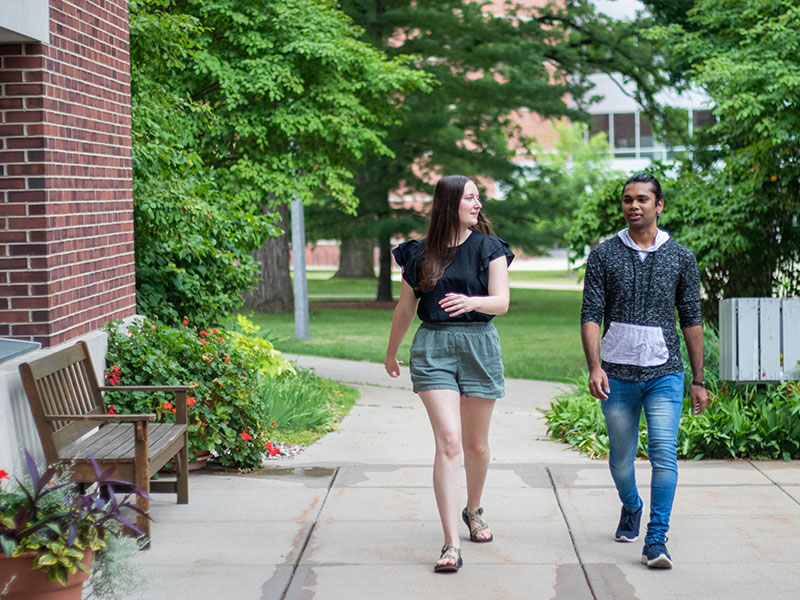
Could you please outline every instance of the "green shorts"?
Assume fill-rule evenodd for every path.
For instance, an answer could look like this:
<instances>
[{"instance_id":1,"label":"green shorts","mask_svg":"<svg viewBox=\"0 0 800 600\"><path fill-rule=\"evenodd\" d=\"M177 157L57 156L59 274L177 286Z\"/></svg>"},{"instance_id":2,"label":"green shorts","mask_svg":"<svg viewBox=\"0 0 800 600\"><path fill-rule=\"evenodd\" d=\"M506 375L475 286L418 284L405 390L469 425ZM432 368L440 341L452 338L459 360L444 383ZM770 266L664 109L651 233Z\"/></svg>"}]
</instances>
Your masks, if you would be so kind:
<instances>
[{"instance_id":1,"label":"green shorts","mask_svg":"<svg viewBox=\"0 0 800 600\"><path fill-rule=\"evenodd\" d=\"M477 322L467 323L457 322L453 323L422 323L414 336L410 353L410 372L414 392L442 389L454 390L467 397L500 398L504 396L504 375L499 337L492 322Z\"/></svg>"}]
</instances>

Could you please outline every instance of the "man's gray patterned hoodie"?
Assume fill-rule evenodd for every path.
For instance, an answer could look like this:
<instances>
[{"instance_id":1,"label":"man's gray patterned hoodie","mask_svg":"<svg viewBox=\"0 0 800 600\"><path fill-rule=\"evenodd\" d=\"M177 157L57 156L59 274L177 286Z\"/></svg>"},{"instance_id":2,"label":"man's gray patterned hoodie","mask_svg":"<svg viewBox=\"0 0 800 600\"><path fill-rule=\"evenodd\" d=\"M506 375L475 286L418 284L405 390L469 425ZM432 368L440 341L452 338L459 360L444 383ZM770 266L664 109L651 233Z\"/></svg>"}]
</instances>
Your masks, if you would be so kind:
<instances>
[{"instance_id":1,"label":"man's gray patterned hoodie","mask_svg":"<svg viewBox=\"0 0 800 600\"><path fill-rule=\"evenodd\" d=\"M665 231L659 229L655 245L645 250L637 248L626 229L592 249L587 262L580 323L594 322L603 327L601 347L602 366L608 377L629 381L643 381L683 371L675 314L676 307L682 328L701 325L699 270L692 252L671 239Z\"/></svg>"}]
</instances>

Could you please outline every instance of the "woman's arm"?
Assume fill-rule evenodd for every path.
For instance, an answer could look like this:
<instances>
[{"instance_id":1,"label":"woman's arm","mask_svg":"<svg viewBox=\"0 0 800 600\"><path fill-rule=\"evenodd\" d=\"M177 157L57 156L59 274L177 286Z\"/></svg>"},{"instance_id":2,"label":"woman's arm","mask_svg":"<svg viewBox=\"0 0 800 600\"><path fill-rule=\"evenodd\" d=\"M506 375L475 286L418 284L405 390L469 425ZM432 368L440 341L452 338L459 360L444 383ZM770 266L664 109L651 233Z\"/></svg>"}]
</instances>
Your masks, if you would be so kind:
<instances>
[{"instance_id":1,"label":"woman's arm","mask_svg":"<svg viewBox=\"0 0 800 600\"><path fill-rule=\"evenodd\" d=\"M490 262L489 267L488 296L469 296L453 293L447 293L439 303L441 307L453 317L473 311L494 315L504 314L508 311L510 294L509 289L508 264L505 256L500 256Z\"/></svg>"},{"instance_id":2,"label":"woman's arm","mask_svg":"<svg viewBox=\"0 0 800 600\"><path fill-rule=\"evenodd\" d=\"M388 345L386 350L385 365L386 372L392 377L399 377L400 373L400 362L397 361L397 353L402 342L414 318L419 300L415 296L413 290L407 282L403 279L401 285L401 295L394 311Z\"/></svg>"}]
</instances>

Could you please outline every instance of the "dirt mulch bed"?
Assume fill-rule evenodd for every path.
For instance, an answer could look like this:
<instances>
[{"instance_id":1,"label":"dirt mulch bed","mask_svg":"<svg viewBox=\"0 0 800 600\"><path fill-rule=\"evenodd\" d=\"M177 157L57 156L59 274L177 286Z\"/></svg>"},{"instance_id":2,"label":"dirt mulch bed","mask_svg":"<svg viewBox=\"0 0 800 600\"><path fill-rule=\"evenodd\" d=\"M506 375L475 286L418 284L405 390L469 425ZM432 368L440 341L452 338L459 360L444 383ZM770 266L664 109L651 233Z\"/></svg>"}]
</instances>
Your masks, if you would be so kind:
<instances>
[{"instance_id":1,"label":"dirt mulch bed","mask_svg":"<svg viewBox=\"0 0 800 600\"><path fill-rule=\"evenodd\" d=\"M396 301L389 302L387 301L368 301L354 300L352 301L317 301L309 303L310 308L354 309L361 309L382 310L393 311L396 305Z\"/></svg>"}]
</instances>

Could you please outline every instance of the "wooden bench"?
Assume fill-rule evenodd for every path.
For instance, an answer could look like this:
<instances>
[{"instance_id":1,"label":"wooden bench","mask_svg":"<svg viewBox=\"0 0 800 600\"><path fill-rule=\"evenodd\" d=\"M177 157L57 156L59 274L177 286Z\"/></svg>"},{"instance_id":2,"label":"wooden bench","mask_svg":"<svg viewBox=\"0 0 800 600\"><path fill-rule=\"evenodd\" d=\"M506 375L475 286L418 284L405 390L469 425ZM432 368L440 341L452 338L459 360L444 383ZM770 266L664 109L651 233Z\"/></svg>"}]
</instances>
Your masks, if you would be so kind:
<instances>
[{"instance_id":1,"label":"wooden bench","mask_svg":"<svg viewBox=\"0 0 800 600\"><path fill-rule=\"evenodd\" d=\"M90 456L99 464L101 471L114 466L113 478L130 482L146 493L157 492L177 493L178 504L188 504L188 482L187 393L191 386L99 386L86 342L78 343L33 361L19 364L22 381L35 421L48 465L63 464L70 466L73 480L83 483L92 483L96 477ZM148 392L166 391L175 394L176 423L148 423L157 417L153 414L109 414L102 395L104 391L127 392L141 391ZM175 481L151 481L152 477L170 460L174 461L177 477ZM149 519L137 514L137 526L150 538ZM138 497L137 506L146 513L149 509L149 499Z\"/></svg>"}]
</instances>

